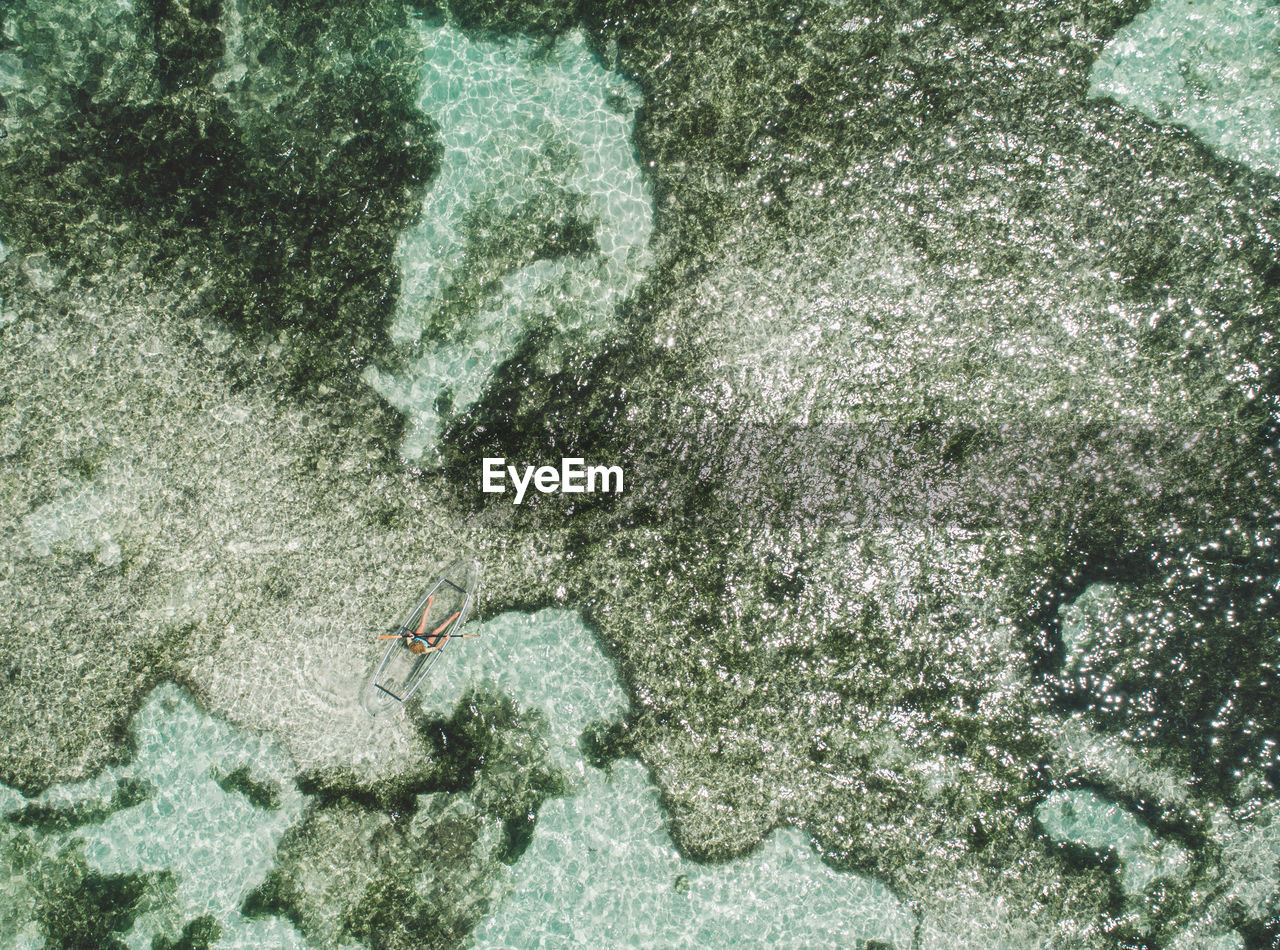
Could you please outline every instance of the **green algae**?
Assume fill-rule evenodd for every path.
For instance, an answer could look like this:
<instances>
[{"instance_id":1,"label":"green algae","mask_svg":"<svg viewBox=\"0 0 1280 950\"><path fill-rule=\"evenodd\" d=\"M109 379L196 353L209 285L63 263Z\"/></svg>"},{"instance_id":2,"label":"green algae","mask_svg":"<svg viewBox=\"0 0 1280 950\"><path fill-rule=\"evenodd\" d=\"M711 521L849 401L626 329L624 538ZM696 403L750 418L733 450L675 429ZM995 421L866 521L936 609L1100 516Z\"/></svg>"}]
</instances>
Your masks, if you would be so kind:
<instances>
[{"instance_id":1,"label":"green algae","mask_svg":"<svg viewBox=\"0 0 1280 950\"><path fill-rule=\"evenodd\" d=\"M274 870L244 899L239 912L251 919L273 916L280 916L299 926L303 924L300 908L303 904L302 891L288 879Z\"/></svg>"},{"instance_id":2,"label":"green algae","mask_svg":"<svg viewBox=\"0 0 1280 950\"><path fill-rule=\"evenodd\" d=\"M207 950L217 944L222 935L222 927L213 916L205 915L194 919L187 923L178 937L173 939L160 936L152 939L151 950Z\"/></svg>"},{"instance_id":3,"label":"green algae","mask_svg":"<svg viewBox=\"0 0 1280 950\"><path fill-rule=\"evenodd\" d=\"M590 724L580 738L580 747L586 762L594 768L607 770L614 761L632 754L630 746L629 727L625 722L604 722Z\"/></svg>"},{"instance_id":4,"label":"green algae","mask_svg":"<svg viewBox=\"0 0 1280 950\"><path fill-rule=\"evenodd\" d=\"M475 35L451 18L419 29L423 50L419 106L437 117L445 152L440 174L427 194L418 220L403 234L396 254L403 281L391 338L402 347L400 366L373 364L364 375L371 386L405 414L410 425L401 449L406 461L433 466L440 431L481 397L491 373L535 340L539 375L560 370L569 355L599 346L613 335L617 302L633 292L647 263L653 212L648 189L629 140L633 116L617 107L620 98L635 107L639 90L592 58L579 30L553 39Z\"/></svg>"},{"instance_id":5,"label":"green algae","mask_svg":"<svg viewBox=\"0 0 1280 950\"><path fill-rule=\"evenodd\" d=\"M242 904L247 917L281 916L293 922L310 939L324 945L353 939L371 947L454 946L473 928L488 905L484 897L501 868L518 860L530 843L541 803L568 791L566 779L550 760L546 721L537 710L523 710L502 694L471 692L462 697L449 718L432 718L416 712L411 725L423 752L418 766L372 782L360 780L349 768L323 768L300 776L297 786L314 800L301 822L284 835L275 867Z\"/></svg>"},{"instance_id":6,"label":"green algae","mask_svg":"<svg viewBox=\"0 0 1280 950\"><path fill-rule=\"evenodd\" d=\"M386 816L343 802L332 806L311 808L283 836L278 847L273 868L241 904L240 913L251 919L277 915L288 920L313 941L321 945L338 945L342 935L341 916L344 896L352 884L349 878L354 869L368 859L366 851L378 832L390 825Z\"/></svg>"},{"instance_id":7,"label":"green algae","mask_svg":"<svg viewBox=\"0 0 1280 950\"><path fill-rule=\"evenodd\" d=\"M117 935L127 932L138 912L139 906L156 876L152 875L119 875L107 876L90 873L81 876L73 876L63 884L43 891L37 911L51 946L62 948L100 947L108 950L125 946Z\"/></svg>"},{"instance_id":8,"label":"green algae","mask_svg":"<svg viewBox=\"0 0 1280 950\"><path fill-rule=\"evenodd\" d=\"M1272 783L1280 779L1280 762L1272 748L1280 722L1269 696L1280 672L1280 661L1267 647L1272 592L1262 558L1230 553L1234 532L1229 532L1220 545L1206 538L1196 553L1177 559L1156 577L1130 577L1118 587L1103 616L1097 618L1088 647L1060 680L1066 702L1085 710L1106 729L1121 732L1174 753L1206 789L1232 799L1243 769L1258 770ZM1225 650L1233 662L1220 662Z\"/></svg>"},{"instance_id":9,"label":"green algae","mask_svg":"<svg viewBox=\"0 0 1280 950\"><path fill-rule=\"evenodd\" d=\"M178 689L162 686L129 726L138 743L133 759L94 779L49 791L47 802L70 801L70 806L11 809L4 824L3 857L8 871L0 917L0 943L18 946L35 931L45 932L49 946L98 947L136 946L139 941L207 946L213 927L242 939L266 941L282 933L280 921L266 922L255 933L233 912L244 884L267 872L279 836L302 812L300 797L290 788L276 790L282 799L274 810L260 814L239 796L210 782L209 763L254 756L255 772L281 767L280 753L259 737L243 735L198 711ZM110 788L109 807L102 801Z\"/></svg>"},{"instance_id":10,"label":"green algae","mask_svg":"<svg viewBox=\"0 0 1280 950\"><path fill-rule=\"evenodd\" d=\"M103 874L88 868L79 849L74 845L62 849L53 857L16 856L27 866L26 876L35 898L34 914L48 946L62 950L85 950L90 947L117 950L126 946L122 939L138 916L162 898L173 886L172 876L164 872L121 874ZM11 841L9 849L23 846Z\"/></svg>"},{"instance_id":11,"label":"green algae","mask_svg":"<svg viewBox=\"0 0 1280 950\"><path fill-rule=\"evenodd\" d=\"M281 802L281 790L276 782L258 780L254 777L248 765L242 765L228 772L215 774L215 781L225 792L243 794L255 807L267 809L279 809Z\"/></svg>"},{"instance_id":12,"label":"green algae","mask_svg":"<svg viewBox=\"0 0 1280 950\"><path fill-rule=\"evenodd\" d=\"M216 653L218 634L185 616L193 600L174 570L208 553L198 545L207 523L209 463L172 458L174 418L211 420L229 389L203 404L197 392L209 372L225 371L232 392L291 389L298 378L312 398L335 393L361 345L352 337L338 359L303 331L275 325L307 309L323 319L316 333L344 339L353 324L319 306L357 306L381 334L387 315L368 315L386 300L363 292L354 276L379 273L377 262L355 262L350 255L379 254L377 228L391 241L403 222L376 197L389 187L407 215L425 182L387 176L429 174L433 151L428 120L413 108L397 117L375 108L375 98L395 95L397 43L374 44L402 15L397 7L385 23L348 23L334 11L285 11L283 28L315 31L329 15L341 21L315 54L331 56L323 63L292 60L289 96L263 101L221 73L246 48L227 6L168 6L93 5L84 21L56 5L24 3L4 10L10 37L24 52L25 93L11 100L0 172L6 181L0 227L9 245L24 248L5 260L1 296L31 304L5 332L17 364L33 368L42 385L11 383L26 394L5 417L6 453L16 464L5 483L7 512L70 532L73 543L41 557L39 537L21 551L20 570L37 572L49 585L14 585L13 685L60 698L47 707L56 727L35 721L17 726L5 778L34 795L44 783L103 760L102 746L120 741L130 709L185 656ZM73 678L64 664L37 662L37 644L78 612L67 601L94 611L101 652L86 651L86 676ZM391 458L399 422L373 396L347 390L332 415L342 445L358 421ZM165 433L146 437L114 425L102 440L65 431L95 426L80 399L105 399L111 388ZM267 259L284 243L314 241L349 252L345 260L312 256L291 290ZM183 380L164 379L162 337L199 356ZM71 356L38 357L27 344L42 325L52 329ZM136 338L137 306L165 315L173 334ZM329 219L351 195L306 194L313 187L361 194L348 219ZM249 53L271 43L268 13L249 19L262 29L247 40ZM143 474L135 448L148 443L166 459ZM252 149L278 148L306 161L286 173L277 154L249 154ZM364 66L347 82L346 40L362 51ZM312 79L343 101L343 113L317 99ZM229 47L202 31L213 20L233 39ZM320 303L295 305L284 298L304 287ZM137 612L146 600L162 615L139 624ZM235 346L215 312L244 331ZM187 73L170 67L188 54L198 58ZM87 482L82 493L63 484L62 475ZM328 267L330 289L309 286ZM57 716L57 703L76 704L76 715ZM81 82L91 73L101 80L90 90ZM336 440L328 438L318 453L332 453ZM280 597L279 575L268 586ZM207 618L208 600L194 613Z\"/></svg>"},{"instance_id":13,"label":"green algae","mask_svg":"<svg viewBox=\"0 0 1280 950\"><path fill-rule=\"evenodd\" d=\"M503 278L534 262L596 253L600 250L595 234L598 223L590 217L585 196L567 191L549 183L536 195L512 208L500 207L496 199L479 202L466 213L463 229L465 236L464 257L473 264L465 269L443 290L441 306L424 321L423 340L430 342L442 342L472 318L502 290Z\"/></svg>"},{"instance_id":14,"label":"green algae","mask_svg":"<svg viewBox=\"0 0 1280 950\"><path fill-rule=\"evenodd\" d=\"M349 930L373 950L391 950L403 947L447 948L459 945L470 929L469 922L443 922L439 906L426 907L412 886L397 879L379 881L368 889L353 914Z\"/></svg>"},{"instance_id":15,"label":"green algae","mask_svg":"<svg viewBox=\"0 0 1280 950\"><path fill-rule=\"evenodd\" d=\"M292 390L309 393L354 378L349 355L379 352L397 282L389 260L395 236L408 222L440 159L430 120L411 106L409 76L393 67L410 55L395 30L408 27L401 9L392 5L355 20L322 5L274 9L269 3L244 11L247 28L229 51L224 31L226 3L148 3L116 15L100 55L84 57L91 83L65 86L65 74L49 69L48 102L15 102L20 148L6 148L1 174L16 184L0 203L0 230L14 246L45 249L80 270L128 256L139 257L152 277L178 273L199 282L201 298L254 346L265 337L283 343L277 377ZM50 14L31 3L17 17L18 42L30 48ZM250 56L259 68L247 78L229 79L227 56ZM56 52L90 34L73 29L49 49L44 68L57 61ZM72 187L79 180L93 180L92 190Z\"/></svg>"},{"instance_id":16,"label":"green algae","mask_svg":"<svg viewBox=\"0 0 1280 950\"><path fill-rule=\"evenodd\" d=\"M539 710L522 710L506 696L471 695L463 698L449 723L422 722L418 727L430 760L436 763L456 791L468 791L477 810L504 820L530 820L544 799L565 794L565 781L551 762L547 741L547 722Z\"/></svg>"},{"instance_id":17,"label":"green algae","mask_svg":"<svg viewBox=\"0 0 1280 950\"><path fill-rule=\"evenodd\" d=\"M477 947L529 946L565 938L592 945L607 944L643 930L656 946L717 946L762 935L779 948L848 947L874 936L898 947L911 947L917 922L913 913L879 882L867 877L845 875L823 865L802 833L794 829L778 830L755 853L726 864L703 866L678 855L667 832L656 790L638 763L619 763L610 774L587 770L580 794L546 803L527 853L510 871L510 896L478 927L473 940Z\"/></svg>"},{"instance_id":18,"label":"green algae","mask_svg":"<svg viewBox=\"0 0 1280 950\"><path fill-rule=\"evenodd\" d=\"M141 804L152 796L155 788L145 780L125 778L115 787L108 801L83 801L64 805L48 803L31 803L4 815L3 819L18 826L32 828L42 834L65 832L86 825L99 823L115 812Z\"/></svg>"},{"instance_id":19,"label":"green algae","mask_svg":"<svg viewBox=\"0 0 1280 950\"><path fill-rule=\"evenodd\" d=\"M448 7L452 16L463 29L485 35L503 35L520 34L542 37L553 37L578 23L580 5L574 0L540 0L534 3L523 0L482 0L476 3L465 0L450 0Z\"/></svg>"},{"instance_id":20,"label":"green algae","mask_svg":"<svg viewBox=\"0 0 1280 950\"><path fill-rule=\"evenodd\" d=\"M472 812L450 805L423 811L411 818L366 809L348 800L316 806L282 840L275 867L245 901L241 912L250 917L277 915L292 921L307 938L318 945L333 945L354 940L371 947L452 946L473 927L484 909L483 895L496 864L489 856L493 835L485 836L486 824Z\"/></svg>"},{"instance_id":21,"label":"green algae","mask_svg":"<svg viewBox=\"0 0 1280 950\"><path fill-rule=\"evenodd\" d=\"M1269 448L1276 351L1265 314L1275 310L1279 207L1268 184L1088 98L1088 65L1137 4L856 11L812 4L767 11L708 4L650 7L612 3L585 13L598 55L646 89L635 136L660 207L651 277L623 307L625 338L543 373L534 340L498 369L486 395L447 435L446 470L462 486L486 455L536 459L569 453L623 461L637 489L606 508L548 499L520 521L551 530L572 516L573 564L547 583L570 591L619 658L635 709L631 747L664 781L676 838L688 853L716 861L744 851L777 821L803 821L840 866L876 868L910 895L922 864L1055 867L1056 858L1029 834L1025 803L1072 763L1053 760L1053 719L1084 708L1092 724L1177 763L1211 802L1244 773L1268 769L1278 726L1260 698L1276 661L1270 630L1275 468ZM1062 687L1059 608L1091 583L1128 583L1134 615L1165 613L1098 651L1083 689ZM1052 930L1055 914L1108 917L1116 908L1088 900L1094 872L1069 870L1052 900L1022 892L1027 917ZM1168 935L1197 913L1176 899L1158 902L1156 931ZM1246 539L1209 564L1193 552L1230 539ZM1173 804L1147 802L1148 816L1177 813Z\"/></svg>"},{"instance_id":22,"label":"green algae","mask_svg":"<svg viewBox=\"0 0 1280 950\"><path fill-rule=\"evenodd\" d=\"M778 822L804 823L834 865L875 869L928 909L943 878L972 871L994 889L1004 868L1028 868L1009 899L1048 933L1062 919L1103 921L1081 937L1086 946L1162 944L1204 905L1153 896L1141 926L1118 922L1114 864L1101 854L1067 855L1034 835L1026 812L1053 777L1075 767L1052 754L1057 718L1081 710L1094 728L1130 739L1189 778L1199 805L1233 797L1242 770L1274 784L1271 632L1275 477L1262 424L1274 407L1276 206L1272 187L1113 107L1086 102L1088 64L1137 4L1005 5L949 9L615 4L584 11L599 56L645 87L636 143L659 195L659 260L606 351L583 345L545 373L549 331L533 335L498 371L482 400L446 434L450 478L465 499L481 452L533 459L565 450L626 460L640 492L593 508L546 502L521 522L482 513L504 533L545 535L575 555L556 575L501 595L511 604L541 606L562 585L619 657L636 712L627 746L658 774L682 849L711 861L746 852ZM1124 608L1092 642L1080 678L1062 678L1061 607L1094 582L1122 587ZM315 783L362 807L409 813L438 774L372 786L346 775ZM287 239L246 251L254 263L225 312L255 334L255 282L295 252ZM476 11L470 28L561 28L567 15L498 5ZM480 737L462 722L456 736L428 740L474 783L481 788ZM300 376L340 373L324 354L325 329L287 331ZM200 167L199 105L162 144L171 165ZM518 844L524 790L496 789L493 799ZM715 366L726 341L754 340L768 322L785 330L737 352L737 377ZM316 272L299 264L279 305L291 321ZM515 220L512 239L536 256L541 235ZM173 87L207 74L195 66L158 70ZM790 356L807 323L825 328L810 352ZM808 432L775 424L797 405L810 410ZM1240 910L1242 932L1263 941L1269 924ZM743 287L762 300L759 317L731 302ZM1046 898L1035 891L1045 866L1061 875ZM242 127L209 109L218 138ZM48 240L77 231L51 214ZM847 465L796 465L831 454ZM786 306L815 308L791 323ZM1156 819L1177 809L1152 801ZM152 134L160 120L135 114Z\"/></svg>"},{"instance_id":23,"label":"green algae","mask_svg":"<svg viewBox=\"0 0 1280 950\"><path fill-rule=\"evenodd\" d=\"M563 794L565 785L550 761L546 738L547 722L538 710L522 710L509 698L500 694L471 692L461 698L451 716L440 719L417 714L412 727L423 757L417 766L374 781L361 781L352 769L331 766L306 773L298 778L299 789L324 805L348 801L361 807L403 815L415 814L418 796L436 793L469 793L481 812L503 818L529 814L546 796Z\"/></svg>"}]
</instances>

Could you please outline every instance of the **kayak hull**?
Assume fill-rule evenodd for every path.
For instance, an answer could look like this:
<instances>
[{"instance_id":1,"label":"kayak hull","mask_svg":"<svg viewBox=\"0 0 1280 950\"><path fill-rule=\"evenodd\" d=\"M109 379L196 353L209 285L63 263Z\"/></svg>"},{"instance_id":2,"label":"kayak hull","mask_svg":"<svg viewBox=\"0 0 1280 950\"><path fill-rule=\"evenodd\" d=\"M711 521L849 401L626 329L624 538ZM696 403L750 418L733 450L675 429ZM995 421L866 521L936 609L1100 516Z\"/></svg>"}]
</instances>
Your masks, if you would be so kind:
<instances>
[{"instance_id":1,"label":"kayak hull","mask_svg":"<svg viewBox=\"0 0 1280 950\"><path fill-rule=\"evenodd\" d=\"M480 579L480 566L475 560L461 559L449 565L418 599L403 620L389 631L400 636L411 635L427 650L415 654L403 638L393 639L373 669L361 697L361 705L372 716L383 716L400 708L414 696L452 639L471 615Z\"/></svg>"}]
</instances>

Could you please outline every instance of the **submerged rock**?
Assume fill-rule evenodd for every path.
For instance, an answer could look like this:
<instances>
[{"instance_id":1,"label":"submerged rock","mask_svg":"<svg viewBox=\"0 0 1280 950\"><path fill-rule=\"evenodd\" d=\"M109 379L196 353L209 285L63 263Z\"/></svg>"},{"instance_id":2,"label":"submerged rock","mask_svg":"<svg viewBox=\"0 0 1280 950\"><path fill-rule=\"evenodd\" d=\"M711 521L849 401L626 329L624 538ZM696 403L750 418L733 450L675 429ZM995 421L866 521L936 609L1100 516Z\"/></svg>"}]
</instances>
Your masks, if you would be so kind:
<instances>
[{"instance_id":1,"label":"submerged rock","mask_svg":"<svg viewBox=\"0 0 1280 950\"><path fill-rule=\"evenodd\" d=\"M154 792L154 786L142 779L124 778L111 792L109 799L105 801L91 799L62 804L32 802L4 814L4 820L18 826L34 828L42 834L64 832L86 825L100 823L114 812L141 804L150 798Z\"/></svg>"}]
</instances>

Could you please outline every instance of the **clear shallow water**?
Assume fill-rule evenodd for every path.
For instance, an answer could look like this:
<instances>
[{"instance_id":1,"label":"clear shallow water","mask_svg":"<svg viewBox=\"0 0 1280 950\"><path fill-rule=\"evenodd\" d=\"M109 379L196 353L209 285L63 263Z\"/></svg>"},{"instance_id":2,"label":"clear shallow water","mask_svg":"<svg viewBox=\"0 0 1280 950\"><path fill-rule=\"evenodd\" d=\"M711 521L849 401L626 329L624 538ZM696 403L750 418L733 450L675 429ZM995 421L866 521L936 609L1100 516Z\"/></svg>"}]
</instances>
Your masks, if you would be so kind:
<instances>
[{"instance_id":1,"label":"clear shallow water","mask_svg":"<svg viewBox=\"0 0 1280 950\"><path fill-rule=\"evenodd\" d=\"M130 734L137 750L130 761L83 783L55 786L31 802L5 788L4 810L12 821L34 806L73 815L88 803L108 804L124 789L140 789L137 803L108 810L74 829L7 826L3 847L10 862L33 844L43 860L9 869L3 914L5 946L41 947L46 942L31 917L38 908L45 914L67 914L58 902L77 899L74 892L59 891L56 869L74 854L89 873L112 877L162 872L136 906L132 928L119 936L127 947L148 948L156 935L175 936L189 920L211 915L221 927L220 947L306 946L286 920L245 920L238 911L245 897L270 869L281 834L300 817L305 802L293 785L294 764L270 738L245 734L199 711L182 691L167 685L152 692L132 721ZM249 795L226 780L244 774Z\"/></svg>"},{"instance_id":2,"label":"clear shallow water","mask_svg":"<svg viewBox=\"0 0 1280 950\"><path fill-rule=\"evenodd\" d=\"M657 793L638 764L623 761L607 775L592 770L580 795L544 805L531 848L513 870L512 893L475 932L476 947L530 947L562 945L665 947L726 947L746 942L783 947L845 947L878 939L892 946L912 946L916 924L913 915L881 883L830 869L821 862L802 833L791 829L775 833L757 852L727 864L707 867L681 858L667 835Z\"/></svg>"},{"instance_id":3,"label":"clear shallow water","mask_svg":"<svg viewBox=\"0 0 1280 950\"><path fill-rule=\"evenodd\" d=\"M1098 95L1109 95L1158 121L1182 125L1225 156L1272 174L1280 172L1280 9L1268 2L1222 2L1204 3L1159 2L1137 17L1113 39L1093 69L1091 90Z\"/></svg>"},{"instance_id":4,"label":"clear shallow water","mask_svg":"<svg viewBox=\"0 0 1280 950\"><path fill-rule=\"evenodd\" d=\"M621 721L629 710L629 702L621 686L615 666L602 653L593 633L573 611L545 610L531 615L505 614L477 626L478 639L459 642L462 648L450 654L432 679L420 703L425 712L438 715L448 714L468 691L490 688L508 697L524 709L541 712L549 725L547 740L557 765L573 773L582 774L584 766L579 740L586 728L593 724Z\"/></svg>"},{"instance_id":5,"label":"clear shallow water","mask_svg":"<svg viewBox=\"0 0 1280 950\"><path fill-rule=\"evenodd\" d=\"M154 29L132 4L7 6L0 45L0 317L4 568L6 776L44 798L6 791L0 929L16 945L151 945L153 934L238 946L622 944L941 947L1256 947L1275 942L1280 837L1275 798L1274 510L1260 418L1274 411L1274 7L1263 4L904 11L901 23L833 3L766 16L740 6L631 10L579 25L562 9L384 10L348 17L245 1L168 10ZM374 649L369 630L397 612L442 551L470 546L487 562L492 618L444 664L414 715L374 725L353 702ZM476 421L477 436L554 449L584 441L624 454L640 487L615 511L486 509L474 502L467 433L442 441L445 426ZM49 633L91 616L103 648L66 654ZM435 450L464 458L452 469L407 473L398 456L426 464ZM86 912L60 931L47 911L74 892ZM212 717L159 681L176 677L199 691Z\"/></svg>"},{"instance_id":6,"label":"clear shallow water","mask_svg":"<svg viewBox=\"0 0 1280 950\"><path fill-rule=\"evenodd\" d=\"M1037 809L1037 816L1053 838L1081 843L1096 849L1114 848L1123 866L1121 881L1124 891L1129 894L1140 893L1159 877L1184 878L1187 871L1187 855L1181 848L1160 841L1133 815L1117 804L1103 800L1092 792L1056 792L1041 802Z\"/></svg>"},{"instance_id":7,"label":"clear shallow water","mask_svg":"<svg viewBox=\"0 0 1280 950\"><path fill-rule=\"evenodd\" d=\"M783 947L846 946L850 936L908 947L916 926L915 918L882 883L827 868L798 830L779 831L757 852L720 867L706 867L679 856L667 832L656 790L639 764L623 760L606 771L585 764L579 741L587 726L620 721L628 707L612 664L602 656L589 630L569 611L544 611L534 615L506 614L473 628L480 637L450 654L426 689L424 712L446 714L475 689L498 688L524 709L544 715L554 761L569 777L568 793L542 805L529 849L492 883L496 906L474 933L474 946L549 946L564 941L593 946L621 942L658 947L723 946L762 934ZM15 839L33 841L51 864L72 849L91 871L110 876L165 872L122 940L127 947L149 947L156 936L174 937L188 921L211 916L219 926L218 948L317 946L278 916L242 915L246 899L268 874L284 830L298 824L312 798L301 794L292 781L297 767L271 739L237 730L200 711L181 690L166 685L152 692L129 726L137 749L130 761L83 783L55 786L31 802L2 786L4 812L12 820L33 806L59 809L68 816L87 803L110 803L122 788L140 788L138 803L96 813L75 829L9 828L5 848L16 854ZM26 866L7 880L3 912L6 946L41 947L44 939L27 913L51 874L48 868ZM452 807L437 798L423 804L435 813Z\"/></svg>"},{"instance_id":8,"label":"clear shallow water","mask_svg":"<svg viewBox=\"0 0 1280 950\"><path fill-rule=\"evenodd\" d=\"M443 430L437 400L446 396L452 413L463 413L476 402L493 370L512 356L530 331L543 330L590 345L615 334L614 311L644 273L652 224L652 196L639 168L631 138L632 118L641 98L635 85L601 67L578 32L561 38L551 49L520 37L492 43L473 39L454 27L420 27L423 59L418 107L440 125L439 139L444 148L443 168L426 197L417 225L402 236L397 253L402 288L391 337L409 352L408 365L398 373L370 367L367 381L403 413L411 424L402 450L407 460L416 460ZM553 353L544 354L548 370L556 368Z\"/></svg>"}]
</instances>

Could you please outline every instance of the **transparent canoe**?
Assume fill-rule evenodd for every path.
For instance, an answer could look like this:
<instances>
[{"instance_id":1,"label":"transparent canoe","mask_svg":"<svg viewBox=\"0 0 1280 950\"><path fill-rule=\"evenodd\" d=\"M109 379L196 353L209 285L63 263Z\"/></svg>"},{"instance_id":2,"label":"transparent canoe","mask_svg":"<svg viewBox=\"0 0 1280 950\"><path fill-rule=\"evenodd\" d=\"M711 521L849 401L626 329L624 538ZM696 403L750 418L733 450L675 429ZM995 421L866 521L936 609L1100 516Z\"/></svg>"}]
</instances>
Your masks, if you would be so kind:
<instances>
[{"instance_id":1,"label":"transparent canoe","mask_svg":"<svg viewBox=\"0 0 1280 950\"><path fill-rule=\"evenodd\" d=\"M403 620L388 632L399 637L390 641L387 650L375 667L362 695L361 703L371 716L380 716L403 706L418 690L451 639L455 637L472 612L480 579L480 566L475 560L461 559L450 564L421 596ZM426 651L415 654L406 636L412 636Z\"/></svg>"}]
</instances>

